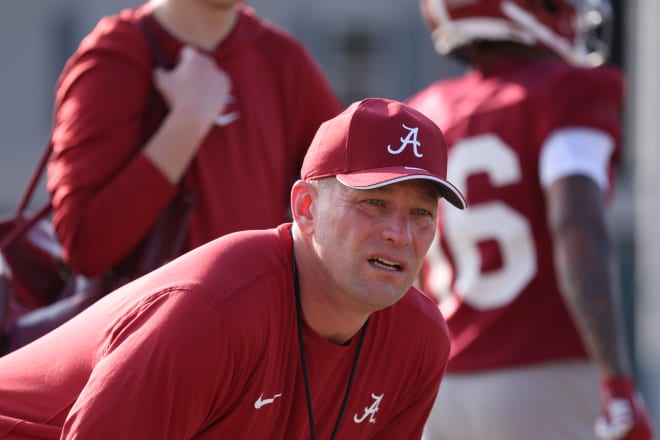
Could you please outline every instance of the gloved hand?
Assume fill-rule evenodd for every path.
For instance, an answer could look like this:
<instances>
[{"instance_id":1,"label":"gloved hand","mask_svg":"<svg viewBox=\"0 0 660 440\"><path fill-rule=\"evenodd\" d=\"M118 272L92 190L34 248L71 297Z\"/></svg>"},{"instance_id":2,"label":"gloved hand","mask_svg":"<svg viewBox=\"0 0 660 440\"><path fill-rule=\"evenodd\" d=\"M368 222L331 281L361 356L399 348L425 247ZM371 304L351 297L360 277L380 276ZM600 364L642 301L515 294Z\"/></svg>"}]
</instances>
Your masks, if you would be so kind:
<instances>
[{"instance_id":1,"label":"gloved hand","mask_svg":"<svg viewBox=\"0 0 660 440\"><path fill-rule=\"evenodd\" d=\"M603 414L595 421L594 430L597 438L604 440L651 440L652 434L650 423L642 398L631 379L626 377L615 377L603 381L601 385L601 396L603 408Z\"/></svg>"}]
</instances>

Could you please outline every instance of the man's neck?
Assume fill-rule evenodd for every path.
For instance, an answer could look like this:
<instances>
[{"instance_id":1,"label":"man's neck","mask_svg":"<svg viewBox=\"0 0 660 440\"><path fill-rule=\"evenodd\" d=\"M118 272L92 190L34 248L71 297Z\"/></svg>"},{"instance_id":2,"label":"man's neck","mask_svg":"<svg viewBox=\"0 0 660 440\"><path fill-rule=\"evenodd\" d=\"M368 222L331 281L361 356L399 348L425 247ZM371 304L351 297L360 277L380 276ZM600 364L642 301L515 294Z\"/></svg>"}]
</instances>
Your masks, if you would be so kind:
<instances>
[{"instance_id":1,"label":"man's neck","mask_svg":"<svg viewBox=\"0 0 660 440\"><path fill-rule=\"evenodd\" d=\"M362 327L369 317L370 312L360 310L347 304L341 304L341 299L337 297L338 292L328 292L326 287L331 282L325 282L322 271L317 270L317 262L312 252L304 255L309 249L303 245L295 247L295 256L298 267L298 273L303 316L308 325L328 341L338 345L343 345L353 337Z\"/></svg>"},{"instance_id":2,"label":"man's neck","mask_svg":"<svg viewBox=\"0 0 660 440\"><path fill-rule=\"evenodd\" d=\"M208 51L212 51L228 36L235 26L238 16L238 10L236 6L212 6L207 3L187 0L151 0L153 13L157 21L174 36L184 42Z\"/></svg>"}]
</instances>

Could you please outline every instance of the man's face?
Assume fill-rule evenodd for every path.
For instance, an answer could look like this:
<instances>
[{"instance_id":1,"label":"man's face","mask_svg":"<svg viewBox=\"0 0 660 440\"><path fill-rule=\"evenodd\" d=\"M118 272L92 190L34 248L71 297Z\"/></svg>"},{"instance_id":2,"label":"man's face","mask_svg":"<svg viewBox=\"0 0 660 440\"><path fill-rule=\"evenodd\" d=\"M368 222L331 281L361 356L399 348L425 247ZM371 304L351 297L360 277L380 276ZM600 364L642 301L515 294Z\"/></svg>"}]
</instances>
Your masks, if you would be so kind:
<instances>
[{"instance_id":1,"label":"man's face","mask_svg":"<svg viewBox=\"0 0 660 440\"><path fill-rule=\"evenodd\" d=\"M324 279L320 281L331 287L327 291L339 305L369 312L390 306L400 299L416 279L427 251L435 235L438 194L434 184L424 180L412 180L369 190L357 190L346 187L335 179L328 179L318 189L312 208L314 212L314 225L313 244L320 261Z\"/></svg>"}]
</instances>

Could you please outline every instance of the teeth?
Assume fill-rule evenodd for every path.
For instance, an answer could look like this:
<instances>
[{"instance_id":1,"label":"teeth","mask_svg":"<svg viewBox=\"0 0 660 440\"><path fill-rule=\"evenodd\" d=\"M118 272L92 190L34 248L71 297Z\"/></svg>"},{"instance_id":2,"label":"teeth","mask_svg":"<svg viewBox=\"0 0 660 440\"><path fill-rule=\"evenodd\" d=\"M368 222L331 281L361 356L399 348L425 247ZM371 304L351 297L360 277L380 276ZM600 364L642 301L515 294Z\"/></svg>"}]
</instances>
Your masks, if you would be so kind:
<instances>
[{"instance_id":1,"label":"teeth","mask_svg":"<svg viewBox=\"0 0 660 440\"><path fill-rule=\"evenodd\" d=\"M375 258L371 260L372 262L380 267L390 270L396 271L401 270L401 265L397 264L397 263L386 260L379 258Z\"/></svg>"}]
</instances>

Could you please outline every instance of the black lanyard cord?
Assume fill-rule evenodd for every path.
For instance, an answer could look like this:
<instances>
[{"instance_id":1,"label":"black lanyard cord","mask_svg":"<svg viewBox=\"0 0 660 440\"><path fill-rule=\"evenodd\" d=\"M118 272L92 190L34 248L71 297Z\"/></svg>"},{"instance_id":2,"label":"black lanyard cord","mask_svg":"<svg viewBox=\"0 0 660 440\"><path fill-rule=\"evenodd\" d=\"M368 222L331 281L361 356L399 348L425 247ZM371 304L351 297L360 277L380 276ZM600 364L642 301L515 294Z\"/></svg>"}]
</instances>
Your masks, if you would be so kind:
<instances>
[{"instance_id":1,"label":"black lanyard cord","mask_svg":"<svg viewBox=\"0 0 660 440\"><path fill-rule=\"evenodd\" d=\"M369 317L363 327L362 332L359 339L358 344L353 362L349 379L337 420L331 436L331 440L334 440L339 427L340 421L343 416L348 400L349 395L357 367L358 360L360 355L362 346L368 325L369 321Z\"/></svg>"},{"instance_id":2,"label":"black lanyard cord","mask_svg":"<svg viewBox=\"0 0 660 440\"><path fill-rule=\"evenodd\" d=\"M304 348L303 333L302 310L300 295L300 286L295 256L292 256L292 261L296 302L297 329L305 389L309 422L310 425L311 439L316 440L315 426L313 414L311 394ZM330 439L334 440L337 432L347 404L363 342L368 326L369 320L368 318L363 327L358 343L347 386L337 419Z\"/></svg>"}]
</instances>

